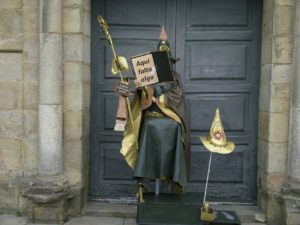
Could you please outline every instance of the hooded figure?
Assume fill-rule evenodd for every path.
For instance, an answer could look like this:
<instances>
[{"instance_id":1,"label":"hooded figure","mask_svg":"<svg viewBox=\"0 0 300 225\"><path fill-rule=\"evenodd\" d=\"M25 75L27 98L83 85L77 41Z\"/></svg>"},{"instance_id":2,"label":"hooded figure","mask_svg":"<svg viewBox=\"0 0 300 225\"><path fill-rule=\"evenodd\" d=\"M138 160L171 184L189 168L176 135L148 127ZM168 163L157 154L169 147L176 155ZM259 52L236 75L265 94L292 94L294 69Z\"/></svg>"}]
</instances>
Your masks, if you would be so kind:
<instances>
[{"instance_id":1,"label":"hooded figure","mask_svg":"<svg viewBox=\"0 0 300 225\"><path fill-rule=\"evenodd\" d=\"M142 201L142 192L144 188L148 189L150 179L163 179L167 181L174 192L181 193L186 185L189 165L190 150L188 120L186 112L184 98L179 74L173 70L174 82L157 83L136 90L131 106L133 120L136 133L135 135L130 122L127 123L122 144L121 153L125 158L128 164L134 171L134 178L137 179L139 186L138 196L140 201ZM166 33L162 26L160 38L157 49L159 51L167 51L172 64L176 63L176 59L172 57ZM135 143L135 136L138 136L138 147Z\"/></svg>"}]
</instances>

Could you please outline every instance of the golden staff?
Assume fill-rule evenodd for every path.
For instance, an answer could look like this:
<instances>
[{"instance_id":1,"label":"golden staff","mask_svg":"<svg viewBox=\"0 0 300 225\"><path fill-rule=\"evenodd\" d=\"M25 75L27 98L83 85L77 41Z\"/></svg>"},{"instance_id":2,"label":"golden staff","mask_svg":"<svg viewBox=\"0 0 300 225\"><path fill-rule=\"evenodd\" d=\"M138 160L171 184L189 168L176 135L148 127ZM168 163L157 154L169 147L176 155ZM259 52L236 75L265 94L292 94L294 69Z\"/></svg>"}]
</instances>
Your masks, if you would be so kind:
<instances>
[{"instance_id":1,"label":"golden staff","mask_svg":"<svg viewBox=\"0 0 300 225\"><path fill-rule=\"evenodd\" d=\"M110 35L108 26L106 22L102 16L98 16L98 22L102 30L105 34L107 40L111 47L114 58L112 62L112 73L115 74L119 74L121 81L122 82L126 83L127 82L127 78L122 75L122 71L128 71L128 66L126 58L122 56L118 56L115 51L111 35ZM129 118L132 126L135 138L135 142L137 148L138 147L137 136L135 129L131 111L129 99L126 95L125 97L126 99L126 103L128 111Z\"/></svg>"}]
</instances>

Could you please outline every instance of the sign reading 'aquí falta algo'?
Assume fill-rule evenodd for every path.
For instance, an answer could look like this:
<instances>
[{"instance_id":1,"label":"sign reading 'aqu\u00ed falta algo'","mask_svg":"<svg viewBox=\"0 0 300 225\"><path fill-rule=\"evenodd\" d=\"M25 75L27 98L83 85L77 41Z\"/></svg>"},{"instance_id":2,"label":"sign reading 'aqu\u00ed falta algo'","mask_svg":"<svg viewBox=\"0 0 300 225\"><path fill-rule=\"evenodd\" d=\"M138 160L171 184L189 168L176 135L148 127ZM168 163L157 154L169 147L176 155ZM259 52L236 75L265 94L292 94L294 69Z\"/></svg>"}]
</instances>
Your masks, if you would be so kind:
<instances>
[{"instance_id":1,"label":"sign reading 'aqu\u00ed falta algo'","mask_svg":"<svg viewBox=\"0 0 300 225\"><path fill-rule=\"evenodd\" d=\"M131 60L136 78L136 85L137 87L141 87L160 82L167 82L174 81L173 73L172 73L170 61L168 55L169 54L165 51L159 51L155 52L150 52L138 55L131 58Z\"/></svg>"}]
</instances>

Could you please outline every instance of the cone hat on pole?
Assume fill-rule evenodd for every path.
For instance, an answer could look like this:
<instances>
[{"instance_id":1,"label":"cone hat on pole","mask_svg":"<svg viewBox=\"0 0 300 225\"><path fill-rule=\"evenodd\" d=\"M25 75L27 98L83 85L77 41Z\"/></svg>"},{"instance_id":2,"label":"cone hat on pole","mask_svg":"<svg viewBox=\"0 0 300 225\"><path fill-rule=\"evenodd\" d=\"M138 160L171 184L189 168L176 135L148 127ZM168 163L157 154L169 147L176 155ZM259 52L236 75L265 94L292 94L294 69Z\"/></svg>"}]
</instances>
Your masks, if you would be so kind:
<instances>
[{"instance_id":1,"label":"cone hat on pole","mask_svg":"<svg viewBox=\"0 0 300 225\"><path fill-rule=\"evenodd\" d=\"M215 116L212 123L209 135L207 137L201 136L200 135L200 139L205 147L210 151L216 153L224 154L228 154L232 152L235 148L235 144L232 142L227 140L222 123L220 115L219 108L217 108L216 111Z\"/></svg>"}]
</instances>

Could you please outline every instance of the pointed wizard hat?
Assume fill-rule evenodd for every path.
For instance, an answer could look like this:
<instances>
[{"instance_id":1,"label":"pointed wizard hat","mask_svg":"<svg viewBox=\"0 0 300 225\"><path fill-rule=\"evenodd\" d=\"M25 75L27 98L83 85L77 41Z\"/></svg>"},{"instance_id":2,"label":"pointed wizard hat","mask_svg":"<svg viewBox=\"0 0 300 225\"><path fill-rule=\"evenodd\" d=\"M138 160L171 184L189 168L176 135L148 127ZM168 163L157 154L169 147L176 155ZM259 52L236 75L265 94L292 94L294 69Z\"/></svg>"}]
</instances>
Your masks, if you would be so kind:
<instances>
[{"instance_id":1,"label":"pointed wizard hat","mask_svg":"<svg viewBox=\"0 0 300 225\"><path fill-rule=\"evenodd\" d=\"M159 37L159 42L157 48L158 51L167 51L169 55L170 60L173 64L177 62L180 59L176 59L172 56L170 44L169 43L167 34L165 29L163 25L161 28L160 36Z\"/></svg>"},{"instance_id":2,"label":"pointed wizard hat","mask_svg":"<svg viewBox=\"0 0 300 225\"><path fill-rule=\"evenodd\" d=\"M235 144L232 142L227 140L226 137L222 123L220 115L219 108L217 108L216 111L215 116L213 120L209 135L207 137L201 136L200 135L200 139L205 147L210 151L216 153L224 154L228 154L232 152L235 148Z\"/></svg>"}]
</instances>

